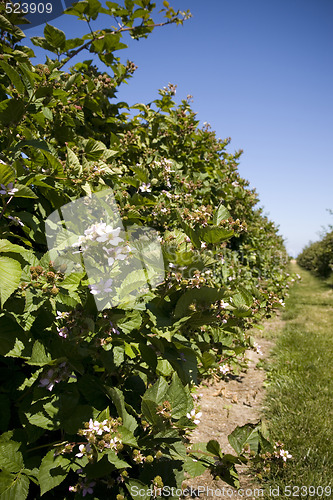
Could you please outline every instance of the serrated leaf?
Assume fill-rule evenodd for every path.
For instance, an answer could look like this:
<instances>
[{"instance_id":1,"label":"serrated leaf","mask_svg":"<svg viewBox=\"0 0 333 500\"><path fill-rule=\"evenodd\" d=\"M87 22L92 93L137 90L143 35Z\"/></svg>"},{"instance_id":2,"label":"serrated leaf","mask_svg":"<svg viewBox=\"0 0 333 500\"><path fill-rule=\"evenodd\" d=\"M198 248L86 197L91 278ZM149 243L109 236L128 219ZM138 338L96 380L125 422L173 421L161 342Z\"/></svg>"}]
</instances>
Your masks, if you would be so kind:
<instances>
[{"instance_id":1,"label":"serrated leaf","mask_svg":"<svg viewBox=\"0 0 333 500\"><path fill-rule=\"evenodd\" d=\"M209 465L197 459L193 459L192 457L187 457L184 464L184 469L190 476L192 478L202 475L208 467Z\"/></svg>"},{"instance_id":2,"label":"serrated leaf","mask_svg":"<svg viewBox=\"0 0 333 500\"><path fill-rule=\"evenodd\" d=\"M18 261L13 259L6 256L0 256L0 296L1 308L6 301L18 287L20 283L22 272L21 266Z\"/></svg>"},{"instance_id":3,"label":"serrated leaf","mask_svg":"<svg viewBox=\"0 0 333 500\"><path fill-rule=\"evenodd\" d=\"M39 342L40 341L35 341L34 345L33 346L31 356L29 360L28 359L27 364L39 366L43 366L49 364L51 360L51 355L48 353L46 353L44 345Z\"/></svg>"},{"instance_id":4,"label":"serrated leaf","mask_svg":"<svg viewBox=\"0 0 333 500\"><path fill-rule=\"evenodd\" d=\"M122 422L123 426L127 428L129 431L134 432L138 425L136 419L126 411L125 404L124 396L120 389L116 388L108 388L107 392L111 395L113 403L114 403L117 409L118 415L122 418Z\"/></svg>"},{"instance_id":5,"label":"serrated leaf","mask_svg":"<svg viewBox=\"0 0 333 500\"><path fill-rule=\"evenodd\" d=\"M22 474L16 475L5 472L0 472L0 500L26 500L28 495L29 487L30 480L27 476Z\"/></svg>"},{"instance_id":6,"label":"serrated leaf","mask_svg":"<svg viewBox=\"0 0 333 500\"><path fill-rule=\"evenodd\" d=\"M78 175L82 175L82 167L78 158L74 152L69 148L67 147L66 167L74 172Z\"/></svg>"},{"instance_id":7,"label":"serrated leaf","mask_svg":"<svg viewBox=\"0 0 333 500\"><path fill-rule=\"evenodd\" d=\"M19 93L24 94L25 88L19 74L14 68L4 61L0 61L0 68L2 68L9 78Z\"/></svg>"},{"instance_id":8,"label":"serrated leaf","mask_svg":"<svg viewBox=\"0 0 333 500\"><path fill-rule=\"evenodd\" d=\"M28 186L21 184L16 184L15 187L18 191L14 194L15 197L28 198L30 198L37 199L38 197Z\"/></svg>"},{"instance_id":9,"label":"serrated leaf","mask_svg":"<svg viewBox=\"0 0 333 500\"><path fill-rule=\"evenodd\" d=\"M180 419L184 415L192 410L193 406L192 398L189 391L188 386L184 386L179 377L175 372L172 377L172 381L167 391L165 399L170 402L172 410L172 417L176 419Z\"/></svg>"},{"instance_id":10,"label":"serrated leaf","mask_svg":"<svg viewBox=\"0 0 333 500\"><path fill-rule=\"evenodd\" d=\"M22 352L23 348L28 345L28 340L25 333L17 323L7 317L4 316L0 318L0 355L5 356L15 355L15 351L20 345L21 348L17 354L18 356Z\"/></svg>"},{"instance_id":11,"label":"serrated leaf","mask_svg":"<svg viewBox=\"0 0 333 500\"><path fill-rule=\"evenodd\" d=\"M207 226L202 228L201 228L199 232L200 236L204 242L214 244L226 241L232 237L235 231L222 228L215 226Z\"/></svg>"},{"instance_id":12,"label":"serrated leaf","mask_svg":"<svg viewBox=\"0 0 333 500\"><path fill-rule=\"evenodd\" d=\"M216 440L211 440L207 443L206 447L207 451L215 456L219 458L222 458L223 456L220 445Z\"/></svg>"},{"instance_id":13,"label":"serrated leaf","mask_svg":"<svg viewBox=\"0 0 333 500\"><path fill-rule=\"evenodd\" d=\"M51 490L63 482L69 472L68 466L70 461L61 455L54 457L54 450L50 450L44 457L41 463L38 474L38 478L42 497L46 492Z\"/></svg>"},{"instance_id":14,"label":"serrated leaf","mask_svg":"<svg viewBox=\"0 0 333 500\"><path fill-rule=\"evenodd\" d=\"M106 147L102 142L94 140L95 139L89 139L86 144L85 147L85 154L87 159L93 161L99 160L103 154L106 149Z\"/></svg>"},{"instance_id":15,"label":"serrated leaf","mask_svg":"<svg viewBox=\"0 0 333 500\"><path fill-rule=\"evenodd\" d=\"M222 220L225 220L230 218L230 213L226 207L221 204L220 204L217 209L214 215L213 220L214 225L218 226Z\"/></svg>"},{"instance_id":16,"label":"serrated leaf","mask_svg":"<svg viewBox=\"0 0 333 500\"><path fill-rule=\"evenodd\" d=\"M28 261L26 262L30 262L33 258L33 253L29 250L25 249L23 246L14 244L9 241L5 239L0 239L0 253L7 253L5 252L18 253L25 258L24 259Z\"/></svg>"},{"instance_id":17,"label":"serrated leaf","mask_svg":"<svg viewBox=\"0 0 333 500\"><path fill-rule=\"evenodd\" d=\"M9 165L0 163L0 184L2 184L6 186L11 183L14 183L16 176L16 172L14 168Z\"/></svg>"},{"instance_id":18,"label":"serrated leaf","mask_svg":"<svg viewBox=\"0 0 333 500\"><path fill-rule=\"evenodd\" d=\"M18 451L20 447L20 443L12 441L8 441L0 444L0 468L1 468L10 472L19 472L24 466L22 453Z\"/></svg>"},{"instance_id":19,"label":"serrated leaf","mask_svg":"<svg viewBox=\"0 0 333 500\"><path fill-rule=\"evenodd\" d=\"M189 306L194 302L198 304L205 305L209 305L223 298L225 291L216 288L212 288L204 286L199 289L196 288L188 290L181 296L176 305L175 311L174 313L176 318L180 318L184 316L189 313Z\"/></svg>"},{"instance_id":20,"label":"serrated leaf","mask_svg":"<svg viewBox=\"0 0 333 500\"><path fill-rule=\"evenodd\" d=\"M249 444L251 450L258 454L259 438L258 427L254 424L246 424L240 427L238 425L228 437L228 440L230 444L238 454L241 454L245 444Z\"/></svg>"},{"instance_id":21,"label":"serrated leaf","mask_svg":"<svg viewBox=\"0 0 333 500\"><path fill-rule=\"evenodd\" d=\"M44 35L46 40L50 45L56 49L60 50L64 49L65 45L66 39L65 33L61 30L51 25L47 24L46 25L44 29Z\"/></svg>"},{"instance_id":22,"label":"serrated leaf","mask_svg":"<svg viewBox=\"0 0 333 500\"><path fill-rule=\"evenodd\" d=\"M0 123L5 126L9 125L11 123L16 123L20 121L25 111L25 105L22 100L11 98L13 99L6 99L0 103Z\"/></svg>"}]
</instances>

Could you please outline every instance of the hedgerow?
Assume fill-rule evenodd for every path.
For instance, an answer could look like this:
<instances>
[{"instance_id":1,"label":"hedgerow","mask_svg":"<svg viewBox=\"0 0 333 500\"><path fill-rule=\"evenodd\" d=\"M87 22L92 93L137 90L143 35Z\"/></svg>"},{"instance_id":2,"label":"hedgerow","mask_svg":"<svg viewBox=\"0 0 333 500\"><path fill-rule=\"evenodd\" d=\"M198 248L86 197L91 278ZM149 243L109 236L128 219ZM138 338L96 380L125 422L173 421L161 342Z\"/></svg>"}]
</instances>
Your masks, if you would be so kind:
<instances>
[{"instance_id":1,"label":"hedgerow","mask_svg":"<svg viewBox=\"0 0 333 500\"><path fill-rule=\"evenodd\" d=\"M333 268L333 231L329 232L319 241L311 243L304 248L297 258L297 263L302 267L313 272L318 275L327 278L332 274Z\"/></svg>"},{"instance_id":2,"label":"hedgerow","mask_svg":"<svg viewBox=\"0 0 333 500\"><path fill-rule=\"evenodd\" d=\"M276 226L263 215L257 194L236 170L241 152L227 152L228 140L219 140L209 126L200 127L189 96L178 105L172 100L177 88L170 84L159 91L158 97L149 104L130 105L116 100L117 89L136 70L132 61L122 62L115 52L124 47L123 36L127 31L135 39L146 37L158 25L183 22L190 14L175 11L164 1L164 22L153 21L154 4L147 0L108 2L104 8L97 0L90 0L77 3L68 13L88 23L102 13L118 20L117 27L89 32L81 38L67 39L63 31L46 24L43 37L32 37L33 43L46 51L46 63L32 64L33 51L20 43L24 36L17 24L23 21L18 14L6 14L1 5L0 116L1 139L0 176L2 207L0 217L0 278L1 292L0 335L1 375L0 499L77 498L91 494L95 498L136 498L134 486L145 492L141 498L147 498L164 485L180 487L186 473L195 477L207 469L236 487L238 483L235 465L276 455L261 424L238 428L228 437L236 455L224 455L216 440L191 446L190 435L200 418L194 390L203 377L224 377L226 372L240 370L246 349L257 348L249 330L282 303L288 287L287 254ZM163 258L163 276L159 283L126 302L100 304L98 295L112 291L114 274L95 284L86 269L71 267L71 260L92 245L106 255L110 267L127 258L125 246L114 247L135 230L150 228L160 245ZM111 193L122 222L123 234L110 223L111 212L107 206L99 219L91 219L76 243L62 263L54 257L46 236L63 207L88 205ZM88 59L70 66L74 56L85 51L95 53L109 70L102 72ZM126 275L127 288L134 291L139 274Z\"/></svg>"}]
</instances>

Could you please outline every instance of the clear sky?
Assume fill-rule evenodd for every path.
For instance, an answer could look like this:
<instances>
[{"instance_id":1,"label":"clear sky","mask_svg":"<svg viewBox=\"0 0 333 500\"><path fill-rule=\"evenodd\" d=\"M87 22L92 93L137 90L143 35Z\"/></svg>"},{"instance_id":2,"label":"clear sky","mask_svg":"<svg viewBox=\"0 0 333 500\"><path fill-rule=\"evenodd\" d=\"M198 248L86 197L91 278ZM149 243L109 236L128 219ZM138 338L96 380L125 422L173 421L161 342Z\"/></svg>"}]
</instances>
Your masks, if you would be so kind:
<instances>
[{"instance_id":1,"label":"clear sky","mask_svg":"<svg viewBox=\"0 0 333 500\"><path fill-rule=\"evenodd\" d=\"M290 254L295 255L311 240L316 240L323 226L333 223L333 217L325 210L333 206L333 1L328 0L169 0L174 9L191 10L193 17L181 26L168 26L156 29L147 40L135 41L128 38L129 48L118 53L123 57L133 60L138 68L132 79L118 92L118 98L131 104L152 101L157 95L157 90L170 82L177 85L176 101L180 101L190 94L194 96L193 108L201 122L208 122L220 138L231 137L230 151L244 149L239 168L241 176L249 180L259 193L260 204L280 228ZM79 29L75 25L73 16L62 16L50 23L65 31L67 37L79 36ZM43 26L26 31L28 36L42 35ZM162 0L156 0L157 6L162 5Z\"/></svg>"}]
</instances>

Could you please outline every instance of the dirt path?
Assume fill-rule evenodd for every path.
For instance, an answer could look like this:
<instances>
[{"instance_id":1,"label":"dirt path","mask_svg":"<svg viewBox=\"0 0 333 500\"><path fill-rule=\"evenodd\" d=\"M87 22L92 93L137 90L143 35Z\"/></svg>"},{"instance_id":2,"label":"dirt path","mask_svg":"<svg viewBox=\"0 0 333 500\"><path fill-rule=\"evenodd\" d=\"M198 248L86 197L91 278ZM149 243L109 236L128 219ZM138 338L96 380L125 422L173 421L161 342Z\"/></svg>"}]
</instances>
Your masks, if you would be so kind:
<instances>
[{"instance_id":1,"label":"dirt path","mask_svg":"<svg viewBox=\"0 0 333 500\"><path fill-rule=\"evenodd\" d=\"M274 336L274 331L282 327L283 321L277 317L265 323L264 328L266 338L258 338L257 342L261 347L262 355L250 350L247 354L249 361L247 370L238 377L229 378L228 382L222 381L209 385L203 381L198 392L202 394L201 402L202 420L192 435L192 442L200 442L215 439L219 442L224 453L235 453L228 441L227 436L233 431L236 426L241 426L249 422L254 423L259 420L264 396L264 389L263 384L266 377L265 371L256 367L259 361L267 358L274 344L269 338ZM215 498L207 488L224 490L231 487L221 480L214 481L207 470L203 475L185 481L184 487L191 487L195 489L200 486L206 488L206 493L201 493L199 497L191 497L203 500ZM245 489L253 487L251 478L245 467L237 467L240 475L240 486ZM223 493L219 498L230 498L230 494L223 497Z\"/></svg>"}]
</instances>

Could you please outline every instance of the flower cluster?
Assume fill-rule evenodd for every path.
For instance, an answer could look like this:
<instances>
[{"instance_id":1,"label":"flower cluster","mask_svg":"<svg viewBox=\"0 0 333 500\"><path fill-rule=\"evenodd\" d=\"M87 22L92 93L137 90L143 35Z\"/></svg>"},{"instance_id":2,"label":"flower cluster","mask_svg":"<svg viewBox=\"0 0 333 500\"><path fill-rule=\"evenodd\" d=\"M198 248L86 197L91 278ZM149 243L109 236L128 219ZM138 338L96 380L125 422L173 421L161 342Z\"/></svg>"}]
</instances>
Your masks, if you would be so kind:
<instances>
[{"instance_id":1,"label":"flower cluster","mask_svg":"<svg viewBox=\"0 0 333 500\"><path fill-rule=\"evenodd\" d=\"M84 231L84 235L79 236L78 241L71 246L75 247L80 246L84 250L88 249L90 242L96 241L102 243L108 243L114 246L118 246L120 242L125 241L118 236L122 228L114 228L110 225L103 222L99 222L91 226Z\"/></svg>"},{"instance_id":2,"label":"flower cluster","mask_svg":"<svg viewBox=\"0 0 333 500\"><path fill-rule=\"evenodd\" d=\"M75 374L73 374L70 368L66 362L61 362L58 366L54 368L50 368L43 376L40 380L39 387L45 387L47 390L52 391L54 385L62 381L68 380L70 378L77 378Z\"/></svg>"},{"instance_id":3,"label":"flower cluster","mask_svg":"<svg viewBox=\"0 0 333 500\"><path fill-rule=\"evenodd\" d=\"M120 436L118 432L118 428L122 423L120 418L116 419L110 417L100 422L96 420L91 419L85 424L85 428L79 430L78 434L86 438L88 442L87 444L81 444L79 447L79 453L75 456L80 457L85 455L89 457L93 450L94 445L98 450L103 451L105 448L114 450L116 453L121 450L122 450L123 446Z\"/></svg>"}]
</instances>

